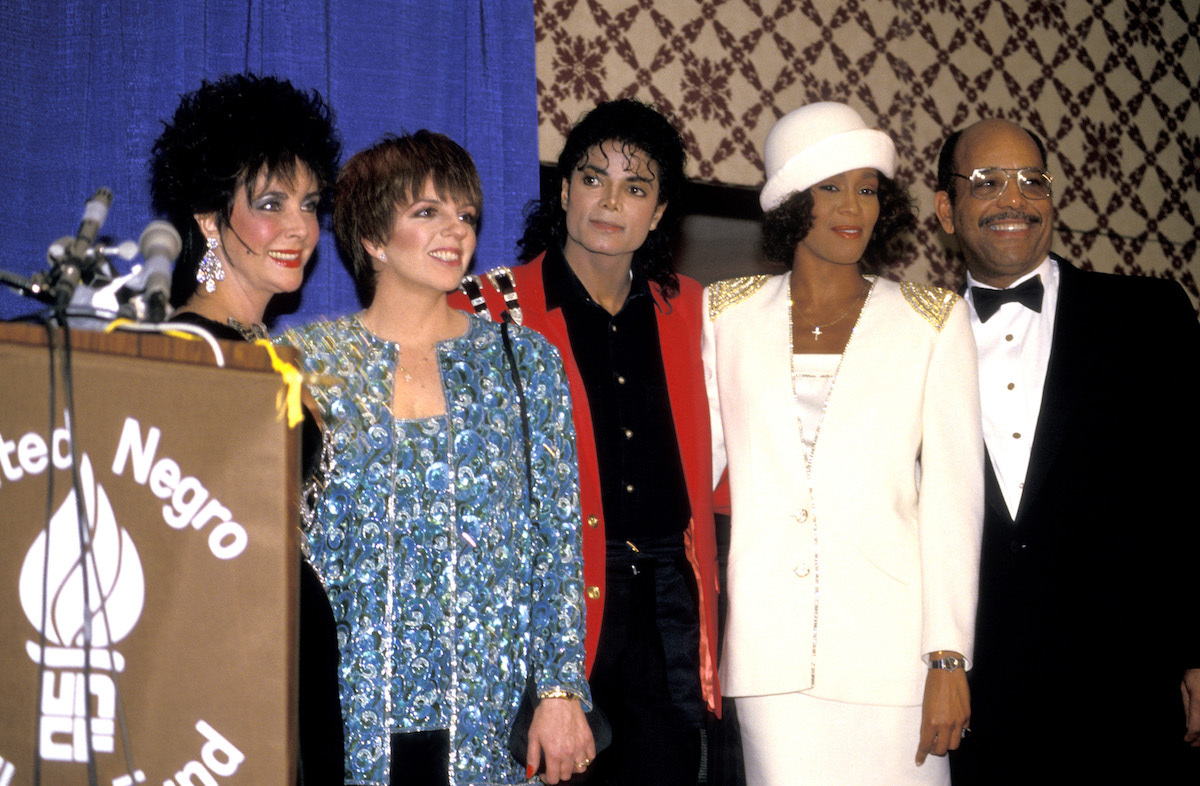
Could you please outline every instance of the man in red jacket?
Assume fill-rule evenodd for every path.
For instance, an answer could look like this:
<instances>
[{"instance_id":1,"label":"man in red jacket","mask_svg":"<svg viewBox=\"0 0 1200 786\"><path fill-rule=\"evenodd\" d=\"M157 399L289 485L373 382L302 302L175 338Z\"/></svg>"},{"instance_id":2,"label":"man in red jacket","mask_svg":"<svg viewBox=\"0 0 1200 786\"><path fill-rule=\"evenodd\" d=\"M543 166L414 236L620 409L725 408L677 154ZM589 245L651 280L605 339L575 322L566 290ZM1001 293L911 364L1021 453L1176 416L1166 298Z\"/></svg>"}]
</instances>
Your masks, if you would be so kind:
<instances>
[{"instance_id":1,"label":"man in red jacket","mask_svg":"<svg viewBox=\"0 0 1200 786\"><path fill-rule=\"evenodd\" d=\"M586 115L569 134L557 166L562 191L530 212L517 253L528 263L511 271L520 314L508 304L512 318L543 333L561 351L572 391L580 468L589 678L595 702L613 726L613 743L577 782L613 784L694 784L708 780L701 768L705 721L721 707L716 673L717 559L712 510L711 442L700 349L702 302L700 284L675 274L669 248L670 208L683 186L686 154L679 134L666 118L642 103L627 99L603 103ZM507 306L485 285L490 313L498 318Z\"/></svg>"}]
</instances>

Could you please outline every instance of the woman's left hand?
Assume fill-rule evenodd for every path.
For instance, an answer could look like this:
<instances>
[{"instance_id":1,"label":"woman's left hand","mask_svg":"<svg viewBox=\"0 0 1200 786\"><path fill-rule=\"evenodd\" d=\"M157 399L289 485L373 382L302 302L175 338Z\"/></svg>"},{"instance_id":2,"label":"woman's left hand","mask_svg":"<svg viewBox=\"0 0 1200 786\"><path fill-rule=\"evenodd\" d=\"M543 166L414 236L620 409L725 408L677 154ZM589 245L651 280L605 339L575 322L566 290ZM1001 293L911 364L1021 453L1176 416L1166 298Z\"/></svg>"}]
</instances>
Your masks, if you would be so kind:
<instances>
[{"instance_id":1,"label":"woman's left hand","mask_svg":"<svg viewBox=\"0 0 1200 786\"><path fill-rule=\"evenodd\" d=\"M928 754L943 756L950 750L958 749L964 730L968 727L970 719L970 702L965 670L960 668L952 672L938 668L931 668L928 672L925 686L919 742L915 761L918 766L923 764Z\"/></svg>"},{"instance_id":2,"label":"woman's left hand","mask_svg":"<svg viewBox=\"0 0 1200 786\"><path fill-rule=\"evenodd\" d=\"M575 774L584 772L596 755L593 738L579 700L572 698L547 698L541 700L534 711L529 732L529 744L526 759L532 772L537 772L544 758L545 770L541 777L546 784L554 784L568 780Z\"/></svg>"}]
</instances>

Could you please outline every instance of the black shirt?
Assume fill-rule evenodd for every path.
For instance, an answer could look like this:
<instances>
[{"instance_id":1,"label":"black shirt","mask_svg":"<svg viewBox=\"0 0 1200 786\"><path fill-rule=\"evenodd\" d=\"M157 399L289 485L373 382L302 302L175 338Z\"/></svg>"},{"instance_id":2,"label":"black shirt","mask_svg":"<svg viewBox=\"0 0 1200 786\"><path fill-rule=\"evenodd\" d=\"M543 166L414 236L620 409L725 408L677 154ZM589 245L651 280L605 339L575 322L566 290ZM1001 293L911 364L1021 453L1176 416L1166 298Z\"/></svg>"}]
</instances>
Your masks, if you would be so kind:
<instances>
[{"instance_id":1,"label":"black shirt","mask_svg":"<svg viewBox=\"0 0 1200 786\"><path fill-rule=\"evenodd\" d=\"M692 515L671 410L655 311L658 306L643 275L635 270L628 299L616 315L611 315L591 298L558 249L550 249L543 260L543 281L547 310L561 307L573 355L587 393L596 445L607 540L632 542L636 545L639 539L668 537L684 532Z\"/></svg>"}]
</instances>

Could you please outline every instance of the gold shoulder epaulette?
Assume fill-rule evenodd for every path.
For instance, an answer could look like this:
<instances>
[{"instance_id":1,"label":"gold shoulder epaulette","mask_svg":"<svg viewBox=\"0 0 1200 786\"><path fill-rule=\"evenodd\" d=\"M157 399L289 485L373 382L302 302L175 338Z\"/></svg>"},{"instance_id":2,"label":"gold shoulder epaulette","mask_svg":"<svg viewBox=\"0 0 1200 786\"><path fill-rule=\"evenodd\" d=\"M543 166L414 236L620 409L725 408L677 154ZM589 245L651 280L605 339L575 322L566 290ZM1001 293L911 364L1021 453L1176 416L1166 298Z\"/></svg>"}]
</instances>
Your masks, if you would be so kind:
<instances>
[{"instance_id":1,"label":"gold shoulder epaulette","mask_svg":"<svg viewBox=\"0 0 1200 786\"><path fill-rule=\"evenodd\" d=\"M936 330L940 331L944 325L954 305L959 299L958 295L949 290L927 284L908 282L903 282L900 284L903 295L916 312L928 321Z\"/></svg>"},{"instance_id":2,"label":"gold shoulder epaulette","mask_svg":"<svg viewBox=\"0 0 1200 786\"><path fill-rule=\"evenodd\" d=\"M771 276L767 275L757 275L730 279L713 283L709 287L708 305L710 321L714 321L727 308L740 302L751 296L761 288Z\"/></svg>"}]
</instances>

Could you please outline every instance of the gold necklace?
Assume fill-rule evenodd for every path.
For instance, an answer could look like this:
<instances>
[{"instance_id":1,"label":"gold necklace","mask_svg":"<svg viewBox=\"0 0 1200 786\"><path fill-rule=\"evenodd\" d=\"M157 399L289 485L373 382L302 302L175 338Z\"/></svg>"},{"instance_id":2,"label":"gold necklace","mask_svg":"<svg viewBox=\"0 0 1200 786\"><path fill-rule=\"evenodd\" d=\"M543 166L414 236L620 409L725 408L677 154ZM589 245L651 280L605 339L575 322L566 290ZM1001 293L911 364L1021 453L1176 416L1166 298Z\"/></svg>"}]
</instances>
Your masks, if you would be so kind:
<instances>
[{"instance_id":1,"label":"gold necklace","mask_svg":"<svg viewBox=\"0 0 1200 786\"><path fill-rule=\"evenodd\" d=\"M813 326L812 334L814 338L814 341L819 340L822 328L830 327L842 321L853 309L857 303L865 297L867 293L863 292L852 301L850 305L842 314L832 321L828 322L823 325L818 325L806 317L798 304L793 304L796 313L807 323Z\"/></svg>"},{"instance_id":2,"label":"gold necklace","mask_svg":"<svg viewBox=\"0 0 1200 786\"><path fill-rule=\"evenodd\" d=\"M400 356L401 350L398 343L396 347L397 354L396 363L396 367L399 372L403 374L406 382L412 382L412 376L400 361Z\"/></svg>"}]
</instances>

